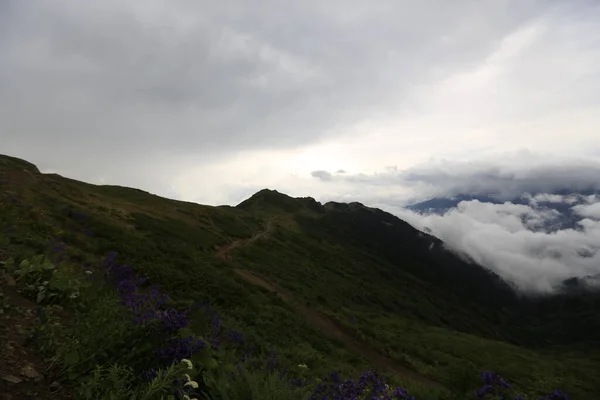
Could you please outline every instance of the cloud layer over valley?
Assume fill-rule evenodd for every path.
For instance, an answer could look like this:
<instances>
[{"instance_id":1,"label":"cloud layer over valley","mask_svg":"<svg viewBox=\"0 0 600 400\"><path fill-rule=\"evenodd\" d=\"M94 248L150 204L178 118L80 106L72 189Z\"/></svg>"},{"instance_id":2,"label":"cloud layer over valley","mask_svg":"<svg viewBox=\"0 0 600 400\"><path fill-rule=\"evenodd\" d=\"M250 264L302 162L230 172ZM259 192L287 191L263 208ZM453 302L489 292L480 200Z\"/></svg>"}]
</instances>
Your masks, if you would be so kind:
<instances>
[{"instance_id":1,"label":"cloud layer over valley","mask_svg":"<svg viewBox=\"0 0 600 400\"><path fill-rule=\"evenodd\" d=\"M560 212L543 207L515 204L508 202L502 204L484 203L477 200L463 201L455 208L442 215L431 214L421 215L408 211L397 211L397 215L422 230L426 229L447 243L450 248L466 253L477 262L490 268L506 279L529 291L553 291L566 279L573 277L582 277L600 273L600 216L597 212L594 218L591 214L600 207L600 198L595 198L592 203L573 207L579 216L576 227L550 231L543 228L560 217Z\"/></svg>"}]
</instances>

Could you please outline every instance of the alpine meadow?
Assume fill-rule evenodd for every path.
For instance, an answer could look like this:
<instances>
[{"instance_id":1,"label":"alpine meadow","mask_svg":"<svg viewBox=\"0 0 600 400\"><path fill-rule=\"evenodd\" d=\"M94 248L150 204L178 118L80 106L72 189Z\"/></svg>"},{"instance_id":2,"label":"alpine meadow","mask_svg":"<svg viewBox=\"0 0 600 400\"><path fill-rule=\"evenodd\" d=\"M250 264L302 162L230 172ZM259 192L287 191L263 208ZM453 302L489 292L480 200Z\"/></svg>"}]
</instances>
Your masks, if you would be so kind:
<instances>
[{"instance_id":1,"label":"alpine meadow","mask_svg":"<svg viewBox=\"0 0 600 400\"><path fill-rule=\"evenodd\" d=\"M164 198L134 188L92 185L53 174L44 174L28 161L0 155L0 391L5 399L352 399L554 399L592 400L600 398L600 293L581 289L544 296L523 294L486 268L446 248L444 243L388 213L359 203L319 203L311 198L293 198L273 190L263 189L236 206L207 206Z\"/></svg>"}]
</instances>

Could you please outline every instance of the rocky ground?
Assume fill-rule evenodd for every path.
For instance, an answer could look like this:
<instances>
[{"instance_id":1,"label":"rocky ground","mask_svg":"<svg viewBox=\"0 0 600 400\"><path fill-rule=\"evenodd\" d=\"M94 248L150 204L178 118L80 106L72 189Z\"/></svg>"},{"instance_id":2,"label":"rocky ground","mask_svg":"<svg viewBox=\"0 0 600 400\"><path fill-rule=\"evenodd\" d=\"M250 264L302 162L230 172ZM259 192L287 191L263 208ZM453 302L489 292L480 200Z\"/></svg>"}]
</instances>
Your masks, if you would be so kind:
<instances>
[{"instance_id":1,"label":"rocky ground","mask_svg":"<svg viewBox=\"0 0 600 400\"><path fill-rule=\"evenodd\" d=\"M54 380L51 365L37 350L31 340L30 332L38 322L36 315L36 304L19 293L12 277L0 271L0 400L51 399L71 399L70 394Z\"/></svg>"}]
</instances>

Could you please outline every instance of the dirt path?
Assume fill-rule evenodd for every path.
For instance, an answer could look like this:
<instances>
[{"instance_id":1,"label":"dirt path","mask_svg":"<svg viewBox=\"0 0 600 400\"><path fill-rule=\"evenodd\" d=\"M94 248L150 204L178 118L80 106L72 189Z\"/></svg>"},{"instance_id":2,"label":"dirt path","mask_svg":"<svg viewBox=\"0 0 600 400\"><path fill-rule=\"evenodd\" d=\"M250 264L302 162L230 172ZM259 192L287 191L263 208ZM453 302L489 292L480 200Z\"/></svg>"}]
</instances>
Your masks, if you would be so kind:
<instances>
[{"instance_id":1,"label":"dirt path","mask_svg":"<svg viewBox=\"0 0 600 400\"><path fill-rule=\"evenodd\" d=\"M236 240L229 244L218 249L216 255L220 258L227 260L231 259L230 253L234 250L251 244L262 237L269 234L273 230L274 226L276 220L272 219L267 222L266 228L248 239L240 239Z\"/></svg>"},{"instance_id":2,"label":"dirt path","mask_svg":"<svg viewBox=\"0 0 600 400\"><path fill-rule=\"evenodd\" d=\"M292 295L262 278L251 272L246 270L236 269L236 273L250 283L264 288L272 292L284 301L293 306L299 314L303 316L311 325L315 327L328 337L338 340L344 344L350 349L364 358L373 364L398 377L407 378L431 387L443 388L440 383L413 370L404 366L399 362L378 352L356 338L347 328L325 316L319 312L315 310L299 304L295 302Z\"/></svg>"},{"instance_id":3,"label":"dirt path","mask_svg":"<svg viewBox=\"0 0 600 400\"><path fill-rule=\"evenodd\" d=\"M315 310L302 305L295 301L293 295L254 273L246 270L236 269L235 272L245 280L254 285L262 287L273 293L284 301L289 304L313 326L329 337L340 341L350 349L378 367L400 378L407 378L431 387L443 388L440 383L409 368L397 361L373 349L367 344L357 339L350 330ZM269 220L265 230L248 239L237 240L217 251L217 256L226 260L230 260L230 252L250 244L271 232L274 226L274 220Z\"/></svg>"},{"instance_id":4,"label":"dirt path","mask_svg":"<svg viewBox=\"0 0 600 400\"><path fill-rule=\"evenodd\" d=\"M29 341L27 331L37 323L35 312L37 304L25 298L17 292L13 279L9 277L0 270L0 307L2 311L0 315L0 400L46 399L64 400L74 398L52 378L52 373L48 371L49 365Z\"/></svg>"}]
</instances>

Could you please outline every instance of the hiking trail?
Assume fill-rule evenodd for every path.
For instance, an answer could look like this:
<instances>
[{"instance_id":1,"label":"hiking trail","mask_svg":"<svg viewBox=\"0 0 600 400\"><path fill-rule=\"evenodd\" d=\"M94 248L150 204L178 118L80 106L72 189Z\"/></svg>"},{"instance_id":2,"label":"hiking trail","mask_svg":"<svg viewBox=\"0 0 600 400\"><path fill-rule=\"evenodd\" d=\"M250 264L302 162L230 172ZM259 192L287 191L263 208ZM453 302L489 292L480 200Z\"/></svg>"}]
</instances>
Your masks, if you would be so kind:
<instances>
[{"instance_id":1,"label":"hiking trail","mask_svg":"<svg viewBox=\"0 0 600 400\"><path fill-rule=\"evenodd\" d=\"M45 359L30 339L29 332L39 323L36 312L39 306L18 292L14 279L0 269L0 317L0 399L5 400L38 399L69 400L75 398L68 388L62 386L57 380L56 371L52 369L52 363Z\"/></svg>"},{"instance_id":2,"label":"hiking trail","mask_svg":"<svg viewBox=\"0 0 600 400\"><path fill-rule=\"evenodd\" d=\"M329 337L338 340L348 348L373 364L398 377L407 378L430 387L443 388L441 383L414 370L372 348L367 344L357 339L351 330L314 309L305 306L296 301L293 295L253 272L242 269L235 269L236 273L248 283L262 287L273 293L297 311L311 325ZM251 244L270 233L274 226L274 220L270 219L264 230L247 239L239 239L217 250L217 256L225 260L231 260L230 252Z\"/></svg>"},{"instance_id":3,"label":"hiking trail","mask_svg":"<svg viewBox=\"0 0 600 400\"><path fill-rule=\"evenodd\" d=\"M274 219L272 219L267 222L266 228L251 237L247 239L238 239L227 245L223 246L217 250L216 256L225 260L230 260L231 258L230 253L234 250L251 244L262 237L269 234L273 230L274 224Z\"/></svg>"}]
</instances>

